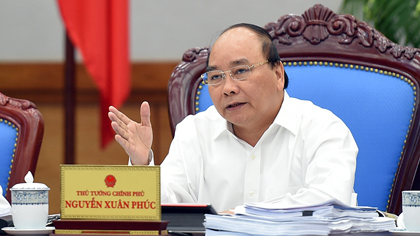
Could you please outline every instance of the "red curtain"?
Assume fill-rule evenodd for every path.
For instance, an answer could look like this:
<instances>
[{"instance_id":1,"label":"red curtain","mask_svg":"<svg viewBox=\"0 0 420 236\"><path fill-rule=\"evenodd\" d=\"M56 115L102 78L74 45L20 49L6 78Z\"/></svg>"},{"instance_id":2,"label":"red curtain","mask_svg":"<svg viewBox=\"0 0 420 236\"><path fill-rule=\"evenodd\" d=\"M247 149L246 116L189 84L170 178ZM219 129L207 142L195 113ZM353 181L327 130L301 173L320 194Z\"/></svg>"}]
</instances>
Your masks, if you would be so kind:
<instances>
[{"instance_id":1,"label":"red curtain","mask_svg":"<svg viewBox=\"0 0 420 236\"><path fill-rule=\"evenodd\" d=\"M114 132L110 126L110 122L107 115L109 106L112 105L119 108L129 95L130 89L130 80L131 74L129 56L129 9L128 0L57 0L67 32L74 45L78 48L82 55L84 63L90 75L97 85L100 92L101 106L101 146L104 147L114 138Z\"/></svg>"}]
</instances>

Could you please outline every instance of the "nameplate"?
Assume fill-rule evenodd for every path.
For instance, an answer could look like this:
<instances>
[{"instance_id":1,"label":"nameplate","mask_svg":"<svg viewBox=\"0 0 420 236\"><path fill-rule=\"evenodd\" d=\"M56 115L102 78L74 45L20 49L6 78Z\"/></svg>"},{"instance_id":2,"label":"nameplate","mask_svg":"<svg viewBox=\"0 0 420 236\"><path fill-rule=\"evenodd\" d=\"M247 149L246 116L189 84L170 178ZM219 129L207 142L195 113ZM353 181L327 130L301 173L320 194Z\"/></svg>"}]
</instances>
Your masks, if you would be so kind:
<instances>
[{"instance_id":1,"label":"nameplate","mask_svg":"<svg viewBox=\"0 0 420 236\"><path fill-rule=\"evenodd\" d=\"M160 166L137 166L115 165L61 165L61 219L91 219L134 220L161 220L160 189Z\"/></svg>"}]
</instances>

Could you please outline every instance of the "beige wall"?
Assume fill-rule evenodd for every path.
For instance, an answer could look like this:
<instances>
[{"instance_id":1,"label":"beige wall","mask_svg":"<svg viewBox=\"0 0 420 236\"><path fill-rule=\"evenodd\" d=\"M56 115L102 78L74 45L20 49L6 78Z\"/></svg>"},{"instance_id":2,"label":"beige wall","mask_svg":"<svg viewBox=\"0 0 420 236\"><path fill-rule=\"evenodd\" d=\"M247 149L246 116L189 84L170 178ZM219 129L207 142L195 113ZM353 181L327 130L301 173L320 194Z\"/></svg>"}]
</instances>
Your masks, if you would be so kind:
<instances>
[{"instance_id":1,"label":"beige wall","mask_svg":"<svg viewBox=\"0 0 420 236\"><path fill-rule=\"evenodd\" d=\"M335 12L339 10L343 0L222 0L130 0L130 16L131 60L136 61L178 61L185 50L199 46L209 46L216 35L221 30L232 24L243 22L253 23L262 26L270 22L275 21L281 16L287 14L301 14L310 7L317 3L322 4ZM0 62L7 61L62 61L64 57L64 29L58 9L56 0L1 0L0 5Z\"/></svg>"}]
</instances>

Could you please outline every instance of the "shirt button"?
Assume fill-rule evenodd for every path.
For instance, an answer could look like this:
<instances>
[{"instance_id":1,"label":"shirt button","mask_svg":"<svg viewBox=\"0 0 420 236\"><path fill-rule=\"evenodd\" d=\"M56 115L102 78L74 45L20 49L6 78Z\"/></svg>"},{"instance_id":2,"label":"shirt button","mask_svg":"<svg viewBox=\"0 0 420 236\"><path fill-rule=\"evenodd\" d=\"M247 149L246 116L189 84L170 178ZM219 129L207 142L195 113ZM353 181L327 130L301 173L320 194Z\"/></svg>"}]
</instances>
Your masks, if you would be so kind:
<instances>
[{"instance_id":1,"label":"shirt button","mask_svg":"<svg viewBox=\"0 0 420 236\"><path fill-rule=\"evenodd\" d=\"M255 195L254 194L254 191L250 191L249 194L251 196Z\"/></svg>"},{"instance_id":2,"label":"shirt button","mask_svg":"<svg viewBox=\"0 0 420 236\"><path fill-rule=\"evenodd\" d=\"M255 159L255 155L252 155L251 158L253 161Z\"/></svg>"}]
</instances>

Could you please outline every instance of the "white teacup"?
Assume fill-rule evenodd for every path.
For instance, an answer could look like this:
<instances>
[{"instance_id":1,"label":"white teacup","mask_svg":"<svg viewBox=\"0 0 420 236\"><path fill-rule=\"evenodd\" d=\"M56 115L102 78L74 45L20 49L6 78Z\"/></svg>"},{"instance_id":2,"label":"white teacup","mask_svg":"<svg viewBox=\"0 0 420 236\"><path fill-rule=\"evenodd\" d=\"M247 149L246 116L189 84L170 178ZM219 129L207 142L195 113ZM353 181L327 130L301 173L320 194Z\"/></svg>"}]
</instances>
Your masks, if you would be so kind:
<instances>
[{"instance_id":1,"label":"white teacup","mask_svg":"<svg viewBox=\"0 0 420 236\"><path fill-rule=\"evenodd\" d=\"M402 194L403 215L403 219L405 227L407 231L420 231L420 191L410 190L412 191L403 191Z\"/></svg>"},{"instance_id":2,"label":"white teacup","mask_svg":"<svg viewBox=\"0 0 420 236\"><path fill-rule=\"evenodd\" d=\"M14 185L11 189L11 200L12 204L11 209L13 223L16 229L41 229L45 228L48 218L49 207L48 202L48 196L49 188L45 184L39 183L33 183L33 178L31 173L29 178L25 177L25 181L28 183L22 183Z\"/></svg>"}]
</instances>

